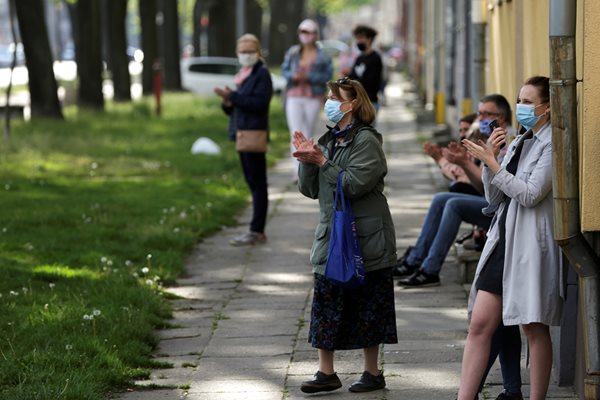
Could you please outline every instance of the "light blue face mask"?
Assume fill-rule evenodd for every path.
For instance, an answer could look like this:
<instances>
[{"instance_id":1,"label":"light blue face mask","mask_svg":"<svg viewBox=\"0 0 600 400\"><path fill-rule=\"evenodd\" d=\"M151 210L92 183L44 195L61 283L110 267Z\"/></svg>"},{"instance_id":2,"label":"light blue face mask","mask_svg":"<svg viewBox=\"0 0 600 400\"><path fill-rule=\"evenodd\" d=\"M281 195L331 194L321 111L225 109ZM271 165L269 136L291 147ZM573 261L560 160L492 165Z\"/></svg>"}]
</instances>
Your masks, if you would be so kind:
<instances>
[{"instance_id":1,"label":"light blue face mask","mask_svg":"<svg viewBox=\"0 0 600 400\"><path fill-rule=\"evenodd\" d=\"M528 130L532 128L539 120L541 116L535 116L535 109L543 104L543 103L536 106L524 104L516 104L516 119L524 128Z\"/></svg>"},{"instance_id":2,"label":"light blue face mask","mask_svg":"<svg viewBox=\"0 0 600 400\"><path fill-rule=\"evenodd\" d=\"M346 113L340 110L340 106L346 102L341 102L337 100L327 99L324 106L324 112L327 119L332 122L336 124L343 118Z\"/></svg>"},{"instance_id":3,"label":"light blue face mask","mask_svg":"<svg viewBox=\"0 0 600 400\"><path fill-rule=\"evenodd\" d=\"M492 132L492 131L489 125L494 120L490 119L488 120L480 120L479 123L479 129L482 134L486 136L490 136Z\"/></svg>"}]
</instances>

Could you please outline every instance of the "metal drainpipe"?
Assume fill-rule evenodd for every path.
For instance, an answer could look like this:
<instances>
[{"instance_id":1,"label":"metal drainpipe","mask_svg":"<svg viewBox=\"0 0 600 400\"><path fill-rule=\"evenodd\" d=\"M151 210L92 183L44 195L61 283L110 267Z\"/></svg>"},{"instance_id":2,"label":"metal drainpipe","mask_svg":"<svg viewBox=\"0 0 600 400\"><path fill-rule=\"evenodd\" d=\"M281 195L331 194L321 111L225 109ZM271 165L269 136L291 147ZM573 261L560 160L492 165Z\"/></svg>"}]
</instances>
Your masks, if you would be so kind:
<instances>
[{"instance_id":1,"label":"metal drainpipe","mask_svg":"<svg viewBox=\"0 0 600 400\"><path fill-rule=\"evenodd\" d=\"M600 400L600 319L599 314L600 260L581 232L579 216L579 164L577 122L577 89L575 48L576 16L577 0L550 0L550 25L549 29L551 62L550 73L551 114L553 151L554 236L572 266L579 276L579 301L584 328L586 378L584 384L584 399L589 400Z\"/></svg>"}]
</instances>

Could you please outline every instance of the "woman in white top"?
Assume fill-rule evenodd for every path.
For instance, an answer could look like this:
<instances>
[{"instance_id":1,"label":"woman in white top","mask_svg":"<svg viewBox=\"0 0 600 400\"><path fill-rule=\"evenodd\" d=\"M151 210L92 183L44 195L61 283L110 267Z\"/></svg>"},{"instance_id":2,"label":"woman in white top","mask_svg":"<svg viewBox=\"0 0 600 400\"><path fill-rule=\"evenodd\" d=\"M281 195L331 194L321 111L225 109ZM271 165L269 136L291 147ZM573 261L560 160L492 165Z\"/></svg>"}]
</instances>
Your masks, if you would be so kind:
<instances>
[{"instance_id":1,"label":"woman in white top","mask_svg":"<svg viewBox=\"0 0 600 400\"><path fill-rule=\"evenodd\" d=\"M549 78L537 76L526 81L519 94L516 110L517 119L526 132L512 142L501 165L495 159L506 138L503 128L496 128L487 143L463 141L470 154L482 161L485 165L482 177L488 202L497 209L476 272L469 308L471 315L468 335L464 350L459 400L474 400L481 377L487 363L491 336L502 320L505 325L521 325L528 339L530 359L530 400L545 400L552 364L552 348L549 326L560 324L564 294L564 288L560 250L553 238L552 153L550 115Z\"/></svg>"}]
</instances>

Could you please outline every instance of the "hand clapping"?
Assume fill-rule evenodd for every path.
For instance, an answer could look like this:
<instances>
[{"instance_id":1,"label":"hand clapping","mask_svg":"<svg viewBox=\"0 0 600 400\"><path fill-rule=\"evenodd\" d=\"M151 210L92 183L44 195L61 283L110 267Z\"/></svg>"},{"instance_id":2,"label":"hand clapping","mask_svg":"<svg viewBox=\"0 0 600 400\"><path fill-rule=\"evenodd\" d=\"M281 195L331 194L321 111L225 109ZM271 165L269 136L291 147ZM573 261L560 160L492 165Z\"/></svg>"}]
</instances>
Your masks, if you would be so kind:
<instances>
[{"instance_id":1,"label":"hand clapping","mask_svg":"<svg viewBox=\"0 0 600 400\"><path fill-rule=\"evenodd\" d=\"M293 136L293 140L292 142L296 150L292 155L300 161L300 162L322 166L327 160L325 156L321 150L318 145L315 144L312 138L308 140L300 131L295 131Z\"/></svg>"}]
</instances>

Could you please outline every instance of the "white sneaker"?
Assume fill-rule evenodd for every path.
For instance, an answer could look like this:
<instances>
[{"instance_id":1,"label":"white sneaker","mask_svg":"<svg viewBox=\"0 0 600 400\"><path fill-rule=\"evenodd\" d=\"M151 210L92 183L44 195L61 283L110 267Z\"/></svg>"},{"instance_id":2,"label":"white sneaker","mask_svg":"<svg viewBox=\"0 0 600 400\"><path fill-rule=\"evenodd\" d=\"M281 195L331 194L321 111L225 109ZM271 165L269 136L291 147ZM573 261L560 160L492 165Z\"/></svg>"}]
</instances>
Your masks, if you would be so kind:
<instances>
[{"instance_id":1,"label":"white sneaker","mask_svg":"<svg viewBox=\"0 0 600 400\"><path fill-rule=\"evenodd\" d=\"M235 246L241 246L259 244L264 244L267 240L266 235L262 233L254 232L251 231L235 237L230 240L230 245Z\"/></svg>"}]
</instances>

